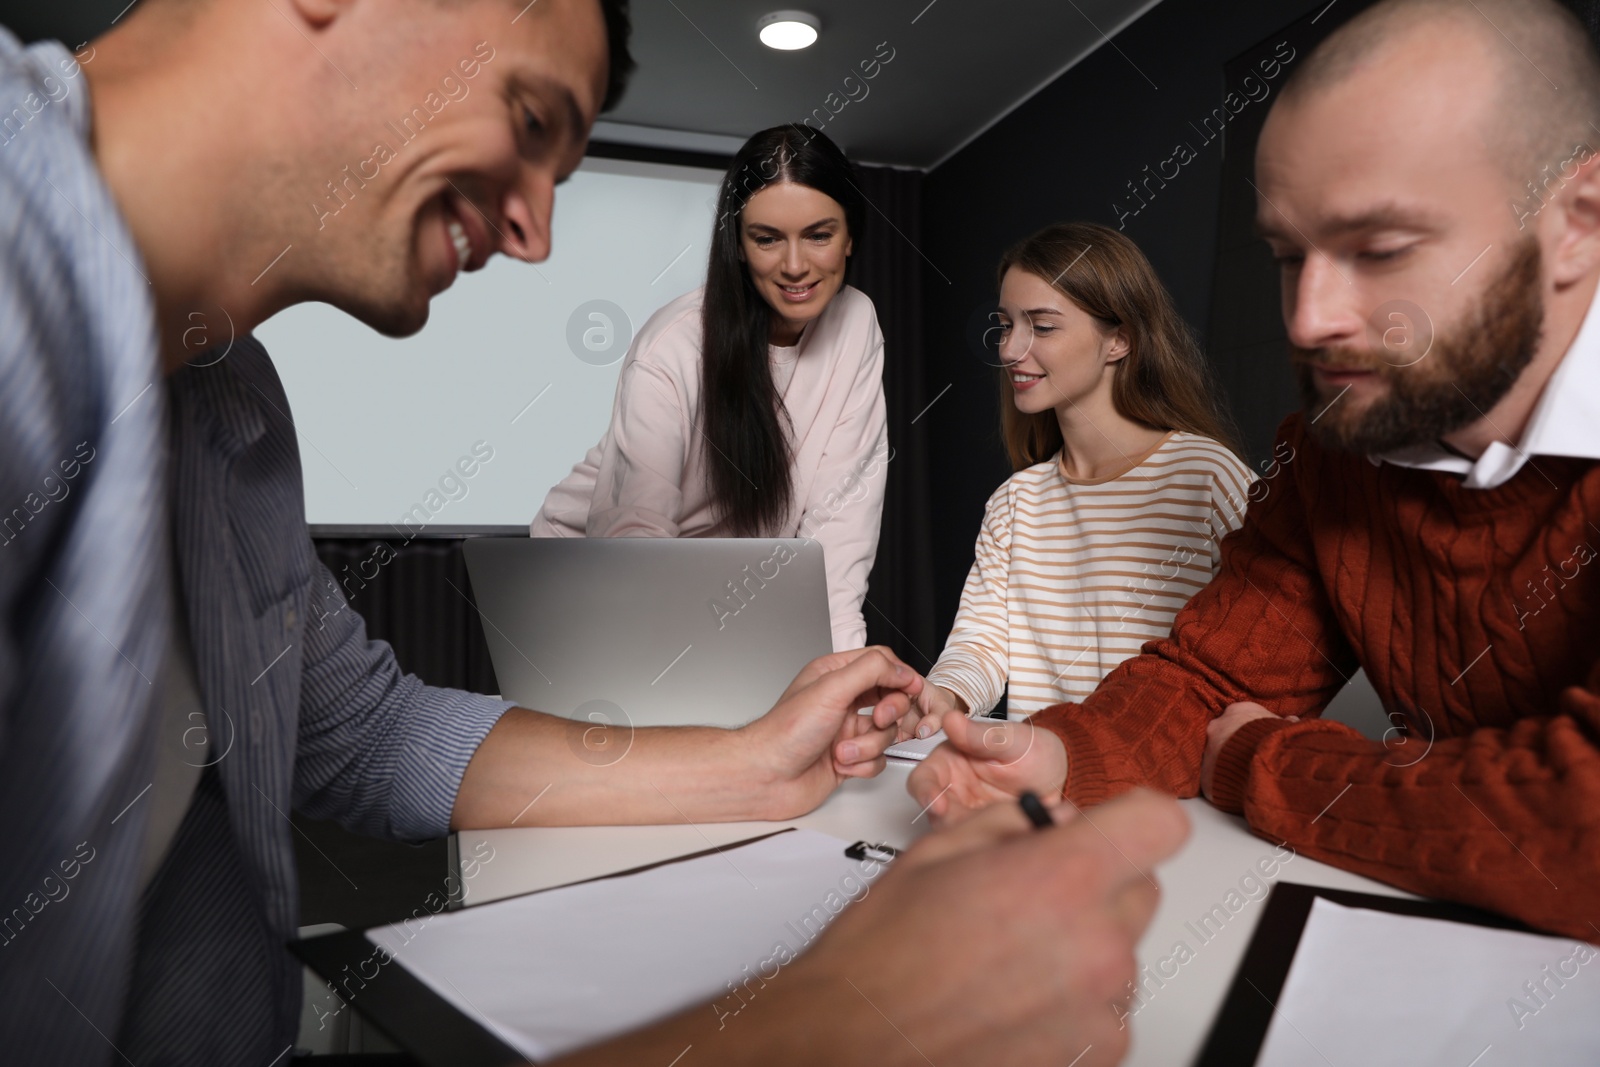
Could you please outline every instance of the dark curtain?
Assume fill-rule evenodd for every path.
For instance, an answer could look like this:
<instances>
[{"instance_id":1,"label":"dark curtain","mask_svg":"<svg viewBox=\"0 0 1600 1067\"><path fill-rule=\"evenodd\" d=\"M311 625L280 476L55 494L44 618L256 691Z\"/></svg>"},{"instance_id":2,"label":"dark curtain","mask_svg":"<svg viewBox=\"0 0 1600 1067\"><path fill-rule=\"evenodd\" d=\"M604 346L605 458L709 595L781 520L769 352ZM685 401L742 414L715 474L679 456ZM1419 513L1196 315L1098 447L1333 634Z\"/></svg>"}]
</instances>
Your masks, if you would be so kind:
<instances>
[{"instance_id":1,"label":"dark curtain","mask_svg":"<svg viewBox=\"0 0 1600 1067\"><path fill-rule=\"evenodd\" d=\"M432 685L492 694L499 692L467 574L459 538L416 539L407 544L397 541L387 542L395 557L379 567L374 557L380 542L371 539L320 537L314 541L319 556L348 595L352 608L363 616L370 638L390 642L402 668Z\"/></svg>"},{"instance_id":2,"label":"dark curtain","mask_svg":"<svg viewBox=\"0 0 1600 1067\"><path fill-rule=\"evenodd\" d=\"M1563 0L1567 7L1574 11L1587 27L1591 37L1600 43L1600 0Z\"/></svg>"},{"instance_id":3,"label":"dark curtain","mask_svg":"<svg viewBox=\"0 0 1600 1067\"><path fill-rule=\"evenodd\" d=\"M925 420L918 418L934 398L929 392L923 336L923 308L921 284L921 197L923 176L920 172L881 167L861 167L862 191L869 203L864 229L852 257L851 282L873 300L885 339L884 380L890 448L881 538L863 609L870 643L887 645L913 667L926 672L942 648L944 635L937 632L933 606L930 525L933 520Z\"/></svg>"}]
</instances>

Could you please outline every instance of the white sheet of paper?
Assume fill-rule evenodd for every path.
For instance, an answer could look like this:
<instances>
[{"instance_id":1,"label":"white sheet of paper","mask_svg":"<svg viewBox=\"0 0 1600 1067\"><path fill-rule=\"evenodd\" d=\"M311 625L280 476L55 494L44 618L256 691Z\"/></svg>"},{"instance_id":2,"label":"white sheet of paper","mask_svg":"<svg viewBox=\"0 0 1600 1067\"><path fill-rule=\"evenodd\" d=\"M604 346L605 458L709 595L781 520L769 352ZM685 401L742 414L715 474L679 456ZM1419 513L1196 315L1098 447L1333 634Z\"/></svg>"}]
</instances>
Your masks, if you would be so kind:
<instances>
[{"instance_id":1,"label":"white sheet of paper","mask_svg":"<svg viewBox=\"0 0 1600 1067\"><path fill-rule=\"evenodd\" d=\"M928 737L920 739L914 738L891 746L885 751L886 756L921 761L939 745L948 739L946 733L941 729Z\"/></svg>"},{"instance_id":2,"label":"white sheet of paper","mask_svg":"<svg viewBox=\"0 0 1600 1067\"><path fill-rule=\"evenodd\" d=\"M1600 1065L1600 950L1573 940L1347 907L1319 898L1314 901L1256 1067L1476 1067ZM1533 982L1538 999L1523 986Z\"/></svg>"},{"instance_id":3,"label":"white sheet of paper","mask_svg":"<svg viewBox=\"0 0 1600 1067\"><path fill-rule=\"evenodd\" d=\"M845 857L841 839L804 829L634 874L564 887L431 917L421 922L372 929L366 935L436 993L524 1055L540 1061L701 1004L729 1027L744 1002L760 997L764 984L783 981L782 965L806 947L849 902L863 898L885 867Z\"/></svg>"}]
</instances>

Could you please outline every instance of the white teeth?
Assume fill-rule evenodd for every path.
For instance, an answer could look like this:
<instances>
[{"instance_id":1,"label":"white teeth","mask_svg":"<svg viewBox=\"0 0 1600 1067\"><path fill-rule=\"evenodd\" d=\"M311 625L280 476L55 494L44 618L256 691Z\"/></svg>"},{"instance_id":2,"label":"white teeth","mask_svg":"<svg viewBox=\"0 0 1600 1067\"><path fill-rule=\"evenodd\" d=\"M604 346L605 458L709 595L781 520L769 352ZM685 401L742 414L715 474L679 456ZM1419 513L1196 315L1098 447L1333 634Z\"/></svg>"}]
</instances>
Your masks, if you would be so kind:
<instances>
[{"instance_id":1,"label":"white teeth","mask_svg":"<svg viewBox=\"0 0 1600 1067\"><path fill-rule=\"evenodd\" d=\"M452 218L448 223L448 233L458 255L458 269L464 269L470 258L472 250L471 243L460 221Z\"/></svg>"},{"instance_id":2,"label":"white teeth","mask_svg":"<svg viewBox=\"0 0 1600 1067\"><path fill-rule=\"evenodd\" d=\"M785 285L780 287L791 293L800 294L808 291L813 287L815 283L801 286L789 286Z\"/></svg>"},{"instance_id":3,"label":"white teeth","mask_svg":"<svg viewBox=\"0 0 1600 1067\"><path fill-rule=\"evenodd\" d=\"M1011 377L1014 383L1019 383L1037 380L1045 375L1033 375L1018 373L1013 373Z\"/></svg>"}]
</instances>

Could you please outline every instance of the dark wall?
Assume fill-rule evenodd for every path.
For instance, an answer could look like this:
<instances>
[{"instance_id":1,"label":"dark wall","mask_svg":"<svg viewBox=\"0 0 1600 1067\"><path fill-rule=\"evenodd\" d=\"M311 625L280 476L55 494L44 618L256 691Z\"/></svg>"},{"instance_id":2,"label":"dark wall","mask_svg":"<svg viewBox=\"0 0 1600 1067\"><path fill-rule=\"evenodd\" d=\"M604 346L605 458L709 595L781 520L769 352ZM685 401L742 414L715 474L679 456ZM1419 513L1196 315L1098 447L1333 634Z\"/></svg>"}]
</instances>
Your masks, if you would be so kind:
<instances>
[{"instance_id":1,"label":"dark wall","mask_svg":"<svg viewBox=\"0 0 1600 1067\"><path fill-rule=\"evenodd\" d=\"M996 262L1009 244L1052 222L1076 219L1122 227L1146 252L1188 321L1203 337L1207 330L1217 243L1218 203L1227 125L1204 121L1223 100L1225 63L1287 25L1326 6L1327 1L1285 3L1280 0L1166 0L1115 37L1115 47L1103 46L929 174L923 187L924 287L929 389L952 386L927 414L935 508L930 516L935 606L940 633L949 632L986 498L1011 471L999 444L996 373L973 352L973 324L994 307ZM1268 85L1271 94L1240 109L1239 118L1266 109L1289 71L1283 70ZM1193 148L1194 158L1178 165L1174 150L1181 143ZM1262 414L1235 411L1242 422ZM1285 411L1266 413L1275 423Z\"/></svg>"}]
</instances>

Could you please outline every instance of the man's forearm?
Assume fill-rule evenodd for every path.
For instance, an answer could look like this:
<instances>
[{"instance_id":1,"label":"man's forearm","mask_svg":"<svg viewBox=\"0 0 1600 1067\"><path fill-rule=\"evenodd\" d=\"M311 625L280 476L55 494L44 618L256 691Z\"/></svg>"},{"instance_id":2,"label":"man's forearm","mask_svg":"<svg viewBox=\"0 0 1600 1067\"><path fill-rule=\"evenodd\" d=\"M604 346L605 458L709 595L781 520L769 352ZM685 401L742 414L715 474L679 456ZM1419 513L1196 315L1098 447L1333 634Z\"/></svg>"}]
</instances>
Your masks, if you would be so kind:
<instances>
[{"instance_id":1,"label":"man's forearm","mask_svg":"<svg viewBox=\"0 0 1600 1067\"><path fill-rule=\"evenodd\" d=\"M1589 709L1572 708L1577 715L1522 719L1507 729L1481 728L1464 737L1387 745L1334 722L1309 721L1273 729L1256 744L1242 797L1245 815L1256 833L1288 844L1309 857L1418 893L1506 914L1538 928L1600 941L1591 918L1600 914L1600 865L1589 842L1599 821L1592 800L1600 780L1600 698L1591 698Z\"/></svg>"},{"instance_id":2,"label":"man's forearm","mask_svg":"<svg viewBox=\"0 0 1600 1067\"><path fill-rule=\"evenodd\" d=\"M579 722L515 707L505 714L487 736L469 764L454 806L452 825L455 829L556 825L655 824L775 817L773 781L741 731L705 727L647 728Z\"/></svg>"}]
</instances>

